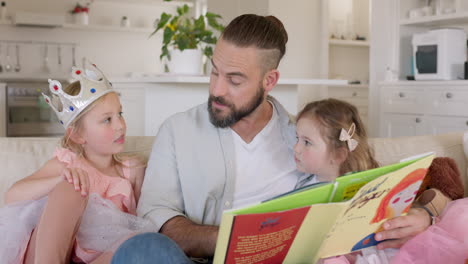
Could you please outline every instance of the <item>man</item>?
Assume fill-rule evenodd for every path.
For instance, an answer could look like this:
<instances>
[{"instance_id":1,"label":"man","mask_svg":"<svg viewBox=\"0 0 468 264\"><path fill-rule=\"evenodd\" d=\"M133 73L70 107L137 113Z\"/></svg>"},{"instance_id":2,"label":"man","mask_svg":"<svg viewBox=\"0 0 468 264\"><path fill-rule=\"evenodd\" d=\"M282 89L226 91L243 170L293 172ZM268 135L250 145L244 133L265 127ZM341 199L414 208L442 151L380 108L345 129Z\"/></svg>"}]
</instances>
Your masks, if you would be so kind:
<instances>
[{"instance_id":1,"label":"man","mask_svg":"<svg viewBox=\"0 0 468 264\"><path fill-rule=\"evenodd\" d=\"M191 257L210 258L214 255L219 223L222 211L261 201L293 189L299 182L307 180L306 176L299 173L295 168L293 147L296 141L294 121L278 101L268 95L279 79L278 64L285 53L288 36L281 22L273 16L242 15L234 19L226 28L216 45L212 61L213 69L211 76L208 102L171 117L162 125L155 141L146 173L138 208L138 214L153 221L165 236L146 234L134 237L123 244L114 257L113 263L147 263L135 262L135 258L144 256L150 264L152 256L170 262L184 263L189 261L182 252ZM406 237L414 232L414 223L424 222L421 227L427 226L430 218L421 211L415 210L419 214L388 223L394 229L380 233L382 239Z\"/></svg>"}]
</instances>

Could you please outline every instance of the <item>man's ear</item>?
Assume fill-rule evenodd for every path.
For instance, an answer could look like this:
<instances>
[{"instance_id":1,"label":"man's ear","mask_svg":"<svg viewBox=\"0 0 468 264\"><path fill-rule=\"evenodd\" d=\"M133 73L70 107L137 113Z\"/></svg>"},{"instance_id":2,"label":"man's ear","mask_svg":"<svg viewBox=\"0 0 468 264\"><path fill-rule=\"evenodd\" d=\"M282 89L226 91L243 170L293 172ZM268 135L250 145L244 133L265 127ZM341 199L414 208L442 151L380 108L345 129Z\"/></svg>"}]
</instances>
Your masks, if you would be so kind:
<instances>
[{"instance_id":1,"label":"man's ear","mask_svg":"<svg viewBox=\"0 0 468 264\"><path fill-rule=\"evenodd\" d=\"M266 92L270 92L277 83L279 79L280 75L279 71L277 69L273 69L266 72L263 81L263 86Z\"/></svg>"},{"instance_id":2,"label":"man's ear","mask_svg":"<svg viewBox=\"0 0 468 264\"><path fill-rule=\"evenodd\" d=\"M82 144L86 143L85 139L84 139L76 128L72 126L71 126L66 129L66 134L68 134L70 139L77 144L83 145Z\"/></svg>"}]
</instances>

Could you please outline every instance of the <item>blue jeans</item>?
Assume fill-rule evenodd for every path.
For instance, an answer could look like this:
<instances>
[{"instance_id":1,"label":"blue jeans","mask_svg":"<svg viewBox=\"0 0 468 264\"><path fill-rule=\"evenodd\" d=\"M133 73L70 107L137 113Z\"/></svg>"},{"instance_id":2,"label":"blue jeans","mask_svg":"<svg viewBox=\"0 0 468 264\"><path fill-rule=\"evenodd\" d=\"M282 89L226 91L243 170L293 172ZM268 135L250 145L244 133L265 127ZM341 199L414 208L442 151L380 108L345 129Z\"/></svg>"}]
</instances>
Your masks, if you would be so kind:
<instances>
[{"instance_id":1,"label":"blue jeans","mask_svg":"<svg viewBox=\"0 0 468 264\"><path fill-rule=\"evenodd\" d=\"M112 259L111 264L141 264L166 263L185 264L185 263L194 264L193 263L175 242L166 236L159 233L144 233L135 236L125 241L116 251Z\"/></svg>"}]
</instances>

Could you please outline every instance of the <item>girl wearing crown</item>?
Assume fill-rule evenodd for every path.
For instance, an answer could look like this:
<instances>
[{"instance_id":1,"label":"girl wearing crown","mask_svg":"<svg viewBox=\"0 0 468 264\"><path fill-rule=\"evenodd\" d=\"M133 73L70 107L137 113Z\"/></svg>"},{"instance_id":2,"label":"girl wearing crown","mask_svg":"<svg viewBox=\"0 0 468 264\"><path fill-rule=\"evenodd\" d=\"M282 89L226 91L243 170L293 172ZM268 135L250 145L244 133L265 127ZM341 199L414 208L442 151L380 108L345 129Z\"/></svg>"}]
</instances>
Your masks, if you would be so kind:
<instances>
[{"instance_id":1,"label":"girl wearing crown","mask_svg":"<svg viewBox=\"0 0 468 264\"><path fill-rule=\"evenodd\" d=\"M126 127L118 94L96 66L92 64L90 70L74 68L72 75L77 81L63 89L59 81L49 80L51 95L44 95L46 101L56 113L61 123L65 128L65 134L61 142L61 147L57 148L52 159L31 175L15 183L8 191L5 198L7 207L0 209L0 233L4 236L5 246L0 241L0 257L3 263L70 263L70 260L82 263L109 263L113 252L123 240L140 231L153 231L158 229L145 220L136 217L136 207L144 175L145 164L135 157L117 157L124 149Z\"/></svg>"}]
</instances>

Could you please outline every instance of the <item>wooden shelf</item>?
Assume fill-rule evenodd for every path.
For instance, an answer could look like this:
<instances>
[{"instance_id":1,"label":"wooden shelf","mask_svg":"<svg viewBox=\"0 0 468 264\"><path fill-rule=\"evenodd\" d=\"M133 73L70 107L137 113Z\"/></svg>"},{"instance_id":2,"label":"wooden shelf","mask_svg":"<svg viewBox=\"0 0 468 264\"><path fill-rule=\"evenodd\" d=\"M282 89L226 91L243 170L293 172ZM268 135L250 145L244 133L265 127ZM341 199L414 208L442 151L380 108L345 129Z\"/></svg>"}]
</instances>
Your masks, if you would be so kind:
<instances>
[{"instance_id":1,"label":"wooden shelf","mask_svg":"<svg viewBox=\"0 0 468 264\"><path fill-rule=\"evenodd\" d=\"M348 46L365 47L369 47L369 41L348 40L332 39L330 39L329 42L330 45L337 46Z\"/></svg>"},{"instance_id":2,"label":"wooden shelf","mask_svg":"<svg viewBox=\"0 0 468 264\"><path fill-rule=\"evenodd\" d=\"M50 29L58 29L63 28L61 29L82 30L94 31L109 32L125 32L142 33L149 34L154 31L154 28L131 27L124 27L104 25L80 25L74 24L66 23L59 27L54 27ZM0 26L14 27L15 26L12 22L3 20L4 21L0 21Z\"/></svg>"},{"instance_id":3,"label":"wooden shelf","mask_svg":"<svg viewBox=\"0 0 468 264\"><path fill-rule=\"evenodd\" d=\"M85 30L101 31L114 32L129 32L142 33L146 33L150 34L155 29L151 28L147 28L129 27L107 26L101 25L84 25L68 24L64 24L63 27L64 29Z\"/></svg>"},{"instance_id":4,"label":"wooden shelf","mask_svg":"<svg viewBox=\"0 0 468 264\"><path fill-rule=\"evenodd\" d=\"M463 23L468 23L468 12L462 12L460 13L456 13L446 14L434 16L426 16L418 18L408 19L404 19L400 20L400 25L403 26L443 26L456 24Z\"/></svg>"},{"instance_id":5,"label":"wooden shelf","mask_svg":"<svg viewBox=\"0 0 468 264\"><path fill-rule=\"evenodd\" d=\"M150 5L155 6L153 5L168 6L182 6L180 5L186 4L190 7L194 6L193 5L193 2L189 1L180 1L182 0L166 2L162 0L95 0L94 4L95 3L103 3L122 4L143 5Z\"/></svg>"}]
</instances>

